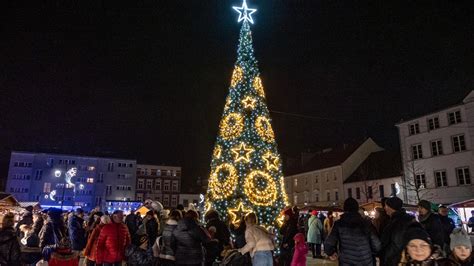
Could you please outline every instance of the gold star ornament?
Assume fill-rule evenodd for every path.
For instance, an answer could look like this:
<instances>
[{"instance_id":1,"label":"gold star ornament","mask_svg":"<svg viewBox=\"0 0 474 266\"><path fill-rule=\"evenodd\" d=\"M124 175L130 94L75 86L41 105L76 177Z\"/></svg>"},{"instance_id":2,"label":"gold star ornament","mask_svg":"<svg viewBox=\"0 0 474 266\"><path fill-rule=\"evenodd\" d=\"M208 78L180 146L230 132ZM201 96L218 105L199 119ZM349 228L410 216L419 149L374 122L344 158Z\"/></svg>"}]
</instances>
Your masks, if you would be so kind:
<instances>
[{"instance_id":1,"label":"gold star ornament","mask_svg":"<svg viewBox=\"0 0 474 266\"><path fill-rule=\"evenodd\" d=\"M236 208L229 208L228 213L231 221L234 226L238 226L240 223L242 218L246 216L245 215L251 212L252 212L252 210L244 207L241 201L239 203Z\"/></svg>"},{"instance_id":2,"label":"gold star ornament","mask_svg":"<svg viewBox=\"0 0 474 266\"><path fill-rule=\"evenodd\" d=\"M263 159L264 159L266 163L266 167L268 171L271 171L272 169L276 171L278 170L279 160L278 156L270 152L267 152L267 153L263 155Z\"/></svg>"},{"instance_id":3,"label":"gold star ornament","mask_svg":"<svg viewBox=\"0 0 474 266\"><path fill-rule=\"evenodd\" d=\"M250 156L254 151L254 149L250 147L247 147L244 142L241 142L240 144L232 148L231 150L235 157L234 160L235 163L243 161L248 163L249 161L250 163Z\"/></svg>"},{"instance_id":4,"label":"gold star ornament","mask_svg":"<svg viewBox=\"0 0 474 266\"><path fill-rule=\"evenodd\" d=\"M255 99L250 96L246 96L242 101L242 103L245 109L254 109L256 105L256 99Z\"/></svg>"}]
</instances>

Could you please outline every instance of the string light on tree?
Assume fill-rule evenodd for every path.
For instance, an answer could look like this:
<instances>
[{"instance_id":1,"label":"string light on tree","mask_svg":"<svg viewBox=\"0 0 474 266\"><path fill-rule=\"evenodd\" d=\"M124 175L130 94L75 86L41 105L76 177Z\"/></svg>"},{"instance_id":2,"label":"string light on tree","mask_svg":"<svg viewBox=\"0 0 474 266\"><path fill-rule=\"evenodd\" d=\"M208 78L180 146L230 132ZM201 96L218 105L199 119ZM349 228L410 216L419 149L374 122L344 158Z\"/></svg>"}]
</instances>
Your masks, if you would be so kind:
<instances>
[{"instance_id":1,"label":"string light on tree","mask_svg":"<svg viewBox=\"0 0 474 266\"><path fill-rule=\"evenodd\" d=\"M208 190L205 205L207 210L212 208L218 211L228 222L236 222L240 215L248 211L254 212L257 216L259 224L274 228L281 225L276 220L288 202L284 186L282 170L274 133L271 126L270 114L268 110L263 86L253 48L250 25L254 22L251 16L256 10L248 7L244 0L241 7L234 8L239 14L239 20L242 24L239 36L239 41L236 60L227 98L219 127L219 131L212 156Z\"/></svg>"},{"instance_id":2,"label":"string light on tree","mask_svg":"<svg viewBox=\"0 0 474 266\"><path fill-rule=\"evenodd\" d=\"M252 210L252 209L244 207L242 202L239 202L239 203L236 208L229 208L228 212L230 219L230 220L234 226L238 226L240 224L242 216L243 217L245 217L245 215L253 211Z\"/></svg>"}]
</instances>

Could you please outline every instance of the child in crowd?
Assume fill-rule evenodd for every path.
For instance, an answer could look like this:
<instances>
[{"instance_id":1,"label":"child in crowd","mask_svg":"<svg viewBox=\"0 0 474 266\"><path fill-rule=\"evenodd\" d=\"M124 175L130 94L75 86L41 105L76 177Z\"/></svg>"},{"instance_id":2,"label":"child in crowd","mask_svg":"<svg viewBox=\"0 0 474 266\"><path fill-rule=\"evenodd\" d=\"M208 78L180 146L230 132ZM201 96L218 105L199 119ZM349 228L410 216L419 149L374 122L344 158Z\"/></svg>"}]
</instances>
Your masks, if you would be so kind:
<instances>
[{"instance_id":1,"label":"child in crowd","mask_svg":"<svg viewBox=\"0 0 474 266\"><path fill-rule=\"evenodd\" d=\"M458 265L463 266L470 266L474 265L474 260L472 254L472 244L469 236L465 230L461 228L457 228L453 230L450 236L451 241L450 244L450 248L452 252L450 259Z\"/></svg>"},{"instance_id":2,"label":"child in crowd","mask_svg":"<svg viewBox=\"0 0 474 266\"><path fill-rule=\"evenodd\" d=\"M306 264L306 257L308 252L308 248L305 242L305 238L303 234L301 233L297 233L294 237L295 245L293 257L291 264L291 266L305 266Z\"/></svg>"}]
</instances>

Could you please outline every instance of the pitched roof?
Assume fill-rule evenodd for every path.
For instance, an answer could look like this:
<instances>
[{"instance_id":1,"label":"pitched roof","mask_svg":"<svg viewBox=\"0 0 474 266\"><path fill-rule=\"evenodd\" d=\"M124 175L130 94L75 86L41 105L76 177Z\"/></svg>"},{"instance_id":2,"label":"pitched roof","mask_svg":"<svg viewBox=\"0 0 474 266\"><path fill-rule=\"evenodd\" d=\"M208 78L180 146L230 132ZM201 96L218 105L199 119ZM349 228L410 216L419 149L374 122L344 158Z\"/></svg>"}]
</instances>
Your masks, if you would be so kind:
<instances>
[{"instance_id":1,"label":"pitched roof","mask_svg":"<svg viewBox=\"0 0 474 266\"><path fill-rule=\"evenodd\" d=\"M327 168L340 165L364 143L368 139L366 139L357 143L349 144L345 144L334 149L328 149L328 151L323 151L312 154L312 158L303 164L286 170L287 175L293 175L295 174L309 172Z\"/></svg>"},{"instance_id":2,"label":"pitched roof","mask_svg":"<svg viewBox=\"0 0 474 266\"><path fill-rule=\"evenodd\" d=\"M403 170L401 162L401 154L397 151L392 151L382 150L384 151L375 152L369 155L365 161L357 168L351 176L344 181L344 183L349 183L372 180L394 177L401 175Z\"/></svg>"}]
</instances>

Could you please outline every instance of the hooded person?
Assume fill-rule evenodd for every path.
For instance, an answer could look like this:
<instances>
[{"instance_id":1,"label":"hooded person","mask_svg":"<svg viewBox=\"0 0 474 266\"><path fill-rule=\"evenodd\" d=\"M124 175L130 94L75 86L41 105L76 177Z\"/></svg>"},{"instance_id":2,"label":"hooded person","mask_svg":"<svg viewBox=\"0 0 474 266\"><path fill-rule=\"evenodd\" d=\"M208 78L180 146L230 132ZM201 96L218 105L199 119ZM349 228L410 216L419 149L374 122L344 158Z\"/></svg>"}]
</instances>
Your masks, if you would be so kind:
<instances>
[{"instance_id":1,"label":"hooded person","mask_svg":"<svg viewBox=\"0 0 474 266\"><path fill-rule=\"evenodd\" d=\"M421 200L418 204L418 210L419 214L418 219L420 223L429 235L432 240L433 244L437 245L442 248L443 248L445 240L444 239L444 229L441 222L439 215L432 212L431 206L431 202L425 200Z\"/></svg>"},{"instance_id":2,"label":"hooded person","mask_svg":"<svg viewBox=\"0 0 474 266\"><path fill-rule=\"evenodd\" d=\"M20 265L21 249L16 233L14 229L14 215L11 213L6 213L2 218L1 223L2 227L0 230L0 265Z\"/></svg>"},{"instance_id":3,"label":"hooded person","mask_svg":"<svg viewBox=\"0 0 474 266\"><path fill-rule=\"evenodd\" d=\"M404 235L404 245L405 247L401 255L401 258L399 264L401 266L422 265L424 266L447 265L447 260L442 257L442 252L439 247L434 245L428 233L423 228L420 223L412 223L407 229Z\"/></svg>"},{"instance_id":4,"label":"hooded person","mask_svg":"<svg viewBox=\"0 0 474 266\"><path fill-rule=\"evenodd\" d=\"M322 238L321 234L323 229L322 223L318 217L318 211L314 210L311 212L311 216L308 221L308 226L307 241L310 246L313 258L321 258L321 248Z\"/></svg>"},{"instance_id":5,"label":"hooded person","mask_svg":"<svg viewBox=\"0 0 474 266\"><path fill-rule=\"evenodd\" d=\"M67 237L63 237L65 238L62 238L57 246L51 254L51 256L49 260L48 261L48 265L51 266L77 266L79 263L79 259L80 253L76 251L73 251L71 242Z\"/></svg>"},{"instance_id":6,"label":"hooded person","mask_svg":"<svg viewBox=\"0 0 474 266\"><path fill-rule=\"evenodd\" d=\"M291 266L306 266L306 257L308 252L308 248L305 242L305 238L303 233L297 233L294 238L295 244L294 252L291 264Z\"/></svg>"},{"instance_id":7,"label":"hooded person","mask_svg":"<svg viewBox=\"0 0 474 266\"><path fill-rule=\"evenodd\" d=\"M78 208L71 217L68 221L68 227L69 237L71 241L72 245L72 249L78 251L82 251L85 247L87 242L86 235L86 230L84 227L84 211L80 208Z\"/></svg>"},{"instance_id":8,"label":"hooded person","mask_svg":"<svg viewBox=\"0 0 474 266\"><path fill-rule=\"evenodd\" d=\"M450 256L451 261L457 265L462 266L470 266L474 265L474 259L472 253L472 244L469 236L466 231L462 228L457 228L453 230L450 236L450 249L452 252Z\"/></svg>"},{"instance_id":9,"label":"hooded person","mask_svg":"<svg viewBox=\"0 0 474 266\"><path fill-rule=\"evenodd\" d=\"M324 243L324 247L325 253L333 259L338 257L339 265L374 265L374 255L381 249L381 244L379 239L376 234L374 227L365 219L359 214L359 204L354 198L349 198L344 201L344 213L339 220L335 222L332 230ZM339 255L335 253L339 251Z\"/></svg>"},{"instance_id":10,"label":"hooded person","mask_svg":"<svg viewBox=\"0 0 474 266\"><path fill-rule=\"evenodd\" d=\"M64 237L66 237L66 227L63 219L62 210L55 208L50 208L47 212L47 218L39 234L40 242L40 247L42 250L45 246L59 244L60 240Z\"/></svg>"},{"instance_id":11,"label":"hooded person","mask_svg":"<svg viewBox=\"0 0 474 266\"><path fill-rule=\"evenodd\" d=\"M381 236L382 248L380 256L381 265L388 266L394 266L398 265L404 246L404 234L409 225L415 221L415 217L408 214L406 212L403 208L403 201L397 197L391 197L386 200L385 205L385 211L388 216L390 216L390 220L384 229Z\"/></svg>"}]
</instances>

